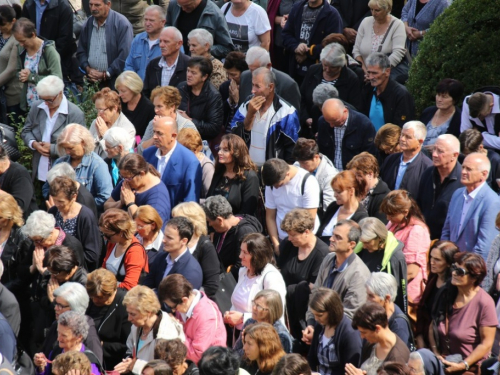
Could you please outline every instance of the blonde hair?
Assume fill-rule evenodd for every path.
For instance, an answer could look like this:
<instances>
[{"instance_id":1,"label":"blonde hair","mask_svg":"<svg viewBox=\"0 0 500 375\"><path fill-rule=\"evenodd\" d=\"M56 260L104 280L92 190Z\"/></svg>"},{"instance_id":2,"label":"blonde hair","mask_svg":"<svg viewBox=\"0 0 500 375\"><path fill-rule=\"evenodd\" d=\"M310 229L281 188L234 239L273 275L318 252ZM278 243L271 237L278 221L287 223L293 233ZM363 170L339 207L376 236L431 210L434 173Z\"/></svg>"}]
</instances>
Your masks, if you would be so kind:
<instances>
[{"instance_id":1,"label":"blonde hair","mask_svg":"<svg viewBox=\"0 0 500 375\"><path fill-rule=\"evenodd\" d=\"M83 353L78 351L70 351L57 355L53 362L52 367L56 371L58 375L63 375L67 374L71 370L79 370L81 375L91 375L91 363L87 356Z\"/></svg>"},{"instance_id":2,"label":"blonde hair","mask_svg":"<svg viewBox=\"0 0 500 375\"><path fill-rule=\"evenodd\" d=\"M159 300L154 291L148 287L140 285L137 285L128 291L124 298L123 303L124 306L132 306L138 310L141 315L145 315L149 313L157 314L161 307Z\"/></svg>"},{"instance_id":3,"label":"blonde hair","mask_svg":"<svg viewBox=\"0 0 500 375\"><path fill-rule=\"evenodd\" d=\"M198 203L194 202L184 202L179 204L172 209L172 216L175 217L182 216L188 218L194 226L194 235L198 237L202 235L206 235L207 233L206 215L203 209Z\"/></svg>"},{"instance_id":4,"label":"blonde hair","mask_svg":"<svg viewBox=\"0 0 500 375\"><path fill-rule=\"evenodd\" d=\"M103 268L98 268L100 269L95 270L87 275L87 281L85 286L87 292L90 297L94 297L102 295L105 296L111 296L117 289L117 280L113 272Z\"/></svg>"},{"instance_id":5,"label":"blonde hair","mask_svg":"<svg viewBox=\"0 0 500 375\"><path fill-rule=\"evenodd\" d=\"M117 77L115 82L115 86L118 90L118 86L123 86L131 91L137 95L141 93L143 89L143 81L137 73L133 71L124 71Z\"/></svg>"},{"instance_id":6,"label":"blonde hair","mask_svg":"<svg viewBox=\"0 0 500 375\"><path fill-rule=\"evenodd\" d=\"M143 206L139 206L133 216L134 220L138 219L148 224L155 224L155 227L152 233L156 234L160 231L163 226L163 221L155 208L149 205L145 205Z\"/></svg>"},{"instance_id":7,"label":"blonde hair","mask_svg":"<svg viewBox=\"0 0 500 375\"><path fill-rule=\"evenodd\" d=\"M1 217L11 221L18 227L22 227L24 224L23 213L17 202L12 195L8 194L2 194L0 197L0 212Z\"/></svg>"},{"instance_id":8,"label":"blonde hair","mask_svg":"<svg viewBox=\"0 0 500 375\"><path fill-rule=\"evenodd\" d=\"M64 156L65 154L63 144L83 144L84 153L87 155L93 152L95 148L94 140L89 130L85 127L79 124L73 123L66 126L59 136L57 140L57 151L60 156Z\"/></svg>"},{"instance_id":9,"label":"blonde hair","mask_svg":"<svg viewBox=\"0 0 500 375\"><path fill-rule=\"evenodd\" d=\"M391 12L393 4L393 1L391 0L370 0L368 4L369 7L371 7L375 5L389 13Z\"/></svg>"}]
</instances>

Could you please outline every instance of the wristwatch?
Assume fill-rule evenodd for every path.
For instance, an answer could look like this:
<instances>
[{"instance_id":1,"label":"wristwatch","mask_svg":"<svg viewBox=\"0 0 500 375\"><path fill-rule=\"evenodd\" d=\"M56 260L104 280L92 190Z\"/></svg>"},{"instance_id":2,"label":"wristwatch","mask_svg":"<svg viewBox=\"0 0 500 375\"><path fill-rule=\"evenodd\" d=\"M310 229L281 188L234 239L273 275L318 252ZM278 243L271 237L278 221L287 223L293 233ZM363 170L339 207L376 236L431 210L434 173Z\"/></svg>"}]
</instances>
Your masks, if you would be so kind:
<instances>
[{"instance_id":1,"label":"wristwatch","mask_svg":"<svg viewBox=\"0 0 500 375\"><path fill-rule=\"evenodd\" d=\"M465 367L465 371L468 371L470 367L469 367L468 363L464 360L461 362L464 363Z\"/></svg>"}]
</instances>

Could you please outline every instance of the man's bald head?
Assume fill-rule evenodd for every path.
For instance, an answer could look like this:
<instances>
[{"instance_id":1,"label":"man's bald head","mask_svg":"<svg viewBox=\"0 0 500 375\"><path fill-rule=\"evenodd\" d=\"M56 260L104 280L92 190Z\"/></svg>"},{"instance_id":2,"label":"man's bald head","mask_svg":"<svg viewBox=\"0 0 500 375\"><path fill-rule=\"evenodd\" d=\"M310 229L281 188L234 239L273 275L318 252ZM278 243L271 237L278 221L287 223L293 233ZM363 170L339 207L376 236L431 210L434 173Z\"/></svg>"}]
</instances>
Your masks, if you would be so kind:
<instances>
[{"instance_id":1,"label":"man's bald head","mask_svg":"<svg viewBox=\"0 0 500 375\"><path fill-rule=\"evenodd\" d=\"M464 160L462 167L461 182L467 189L469 193L475 189L484 182L485 182L488 176L491 169L491 163L487 156L483 154L479 153L470 153Z\"/></svg>"},{"instance_id":2,"label":"man's bald head","mask_svg":"<svg viewBox=\"0 0 500 375\"><path fill-rule=\"evenodd\" d=\"M324 102L322 109L322 113L325 120L331 127L340 127L344 125L347 119L348 114L348 110L342 101L338 99L329 99Z\"/></svg>"},{"instance_id":3,"label":"man's bald head","mask_svg":"<svg viewBox=\"0 0 500 375\"><path fill-rule=\"evenodd\" d=\"M154 145L161 150L163 155L170 151L173 147L178 133L176 120L170 117L166 116L156 116L153 120L153 135Z\"/></svg>"}]
</instances>

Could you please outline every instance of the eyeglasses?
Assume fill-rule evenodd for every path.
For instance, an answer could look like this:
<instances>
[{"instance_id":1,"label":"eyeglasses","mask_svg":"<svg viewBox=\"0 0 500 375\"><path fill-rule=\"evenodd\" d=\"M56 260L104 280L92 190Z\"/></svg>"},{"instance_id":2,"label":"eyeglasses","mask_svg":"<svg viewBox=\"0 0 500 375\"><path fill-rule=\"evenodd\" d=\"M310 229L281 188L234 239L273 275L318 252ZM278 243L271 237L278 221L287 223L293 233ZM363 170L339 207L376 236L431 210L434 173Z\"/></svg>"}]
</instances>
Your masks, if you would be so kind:
<instances>
[{"instance_id":1,"label":"eyeglasses","mask_svg":"<svg viewBox=\"0 0 500 375\"><path fill-rule=\"evenodd\" d=\"M59 303L56 302L55 304L55 308L61 309L65 309L71 307L68 305L63 305Z\"/></svg>"},{"instance_id":2,"label":"eyeglasses","mask_svg":"<svg viewBox=\"0 0 500 375\"><path fill-rule=\"evenodd\" d=\"M46 270L53 276L57 276L63 272L64 271L61 271L55 272L48 269Z\"/></svg>"},{"instance_id":3,"label":"eyeglasses","mask_svg":"<svg viewBox=\"0 0 500 375\"><path fill-rule=\"evenodd\" d=\"M153 224L151 223L146 223L143 225L136 224L137 229L142 229L146 226Z\"/></svg>"},{"instance_id":4,"label":"eyeglasses","mask_svg":"<svg viewBox=\"0 0 500 375\"><path fill-rule=\"evenodd\" d=\"M140 174L141 173L136 173L138 174L135 174L131 177L127 177L127 178L122 176L121 174L119 175L122 180L128 182L134 179L134 178Z\"/></svg>"},{"instance_id":5,"label":"eyeglasses","mask_svg":"<svg viewBox=\"0 0 500 375\"><path fill-rule=\"evenodd\" d=\"M46 240L43 238L37 239L31 238L34 243L35 244L40 245Z\"/></svg>"},{"instance_id":6,"label":"eyeglasses","mask_svg":"<svg viewBox=\"0 0 500 375\"><path fill-rule=\"evenodd\" d=\"M104 112L110 108L107 107L105 108L96 108L96 110L99 114L100 113Z\"/></svg>"},{"instance_id":7,"label":"eyeglasses","mask_svg":"<svg viewBox=\"0 0 500 375\"><path fill-rule=\"evenodd\" d=\"M116 232L112 234L105 234L105 233L101 231L101 233L104 238L109 241L111 238L112 237L116 235L117 234L119 233L117 232Z\"/></svg>"},{"instance_id":8,"label":"eyeglasses","mask_svg":"<svg viewBox=\"0 0 500 375\"><path fill-rule=\"evenodd\" d=\"M268 311L269 310L268 308L264 308L264 307L258 304L254 301L252 301L252 306L256 308L256 310L260 312L264 311Z\"/></svg>"},{"instance_id":9,"label":"eyeglasses","mask_svg":"<svg viewBox=\"0 0 500 375\"><path fill-rule=\"evenodd\" d=\"M59 94L58 94L51 99L46 99L40 98L40 99L49 104L53 104L54 101L58 98Z\"/></svg>"},{"instance_id":10,"label":"eyeglasses","mask_svg":"<svg viewBox=\"0 0 500 375\"><path fill-rule=\"evenodd\" d=\"M166 302L165 303L168 307L168 308L174 312L175 312L175 311L180 303L177 303L173 306L168 305Z\"/></svg>"},{"instance_id":11,"label":"eyeglasses","mask_svg":"<svg viewBox=\"0 0 500 375\"><path fill-rule=\"evenodd\" d=\"M451 271L456 273L457 276L462 277L468 274L469 274L469 270L468 272L465 268L459 267L455 264L455 263L451 265Z\"/></svg>"}]
</instances>

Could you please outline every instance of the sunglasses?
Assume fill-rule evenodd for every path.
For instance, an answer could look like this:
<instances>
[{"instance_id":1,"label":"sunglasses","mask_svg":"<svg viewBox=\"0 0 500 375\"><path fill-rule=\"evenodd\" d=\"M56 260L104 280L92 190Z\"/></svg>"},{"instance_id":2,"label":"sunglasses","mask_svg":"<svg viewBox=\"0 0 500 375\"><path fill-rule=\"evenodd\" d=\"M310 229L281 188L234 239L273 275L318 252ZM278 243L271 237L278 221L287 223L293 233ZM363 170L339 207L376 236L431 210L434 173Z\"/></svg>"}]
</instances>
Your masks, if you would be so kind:
<instances>
[{"instance_id":1,"label":"sunglasses","mask_svg":"<svg viewBox=\"0 0 500 375\"><path fill-rule=\"evenodd\" d=\"M455 264L452 264L451 269L452 272L455 272L456 275L460 277L462 277L468 274L469 274L469 270L468 272L465 268L459 267Z\"/></svg>"}]
</instances>

